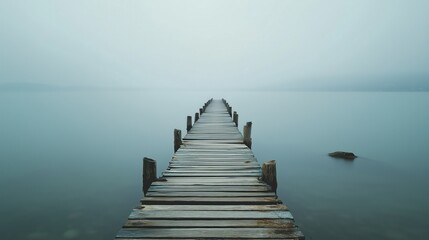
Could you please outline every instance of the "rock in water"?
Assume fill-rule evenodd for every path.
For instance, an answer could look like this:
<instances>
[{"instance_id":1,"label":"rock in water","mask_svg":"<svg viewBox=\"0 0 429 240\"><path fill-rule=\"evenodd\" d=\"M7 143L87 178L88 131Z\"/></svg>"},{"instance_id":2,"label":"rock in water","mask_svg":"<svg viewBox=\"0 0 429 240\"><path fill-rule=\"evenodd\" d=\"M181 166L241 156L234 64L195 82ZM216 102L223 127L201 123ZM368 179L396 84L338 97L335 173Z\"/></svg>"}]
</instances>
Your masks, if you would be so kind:
<instances>
[{"instance_id":1,"label":"rock in water","mask_svg":"<svg viewBox=\"0 0 429 240\"><path fill-rule=\"evenodd\" d=\"M349 160L353 160L358 157L353 153L351 152L336 151L336 152L329 153L329 156L336 158L340 158Z\"/></svg>"}]
</instances>

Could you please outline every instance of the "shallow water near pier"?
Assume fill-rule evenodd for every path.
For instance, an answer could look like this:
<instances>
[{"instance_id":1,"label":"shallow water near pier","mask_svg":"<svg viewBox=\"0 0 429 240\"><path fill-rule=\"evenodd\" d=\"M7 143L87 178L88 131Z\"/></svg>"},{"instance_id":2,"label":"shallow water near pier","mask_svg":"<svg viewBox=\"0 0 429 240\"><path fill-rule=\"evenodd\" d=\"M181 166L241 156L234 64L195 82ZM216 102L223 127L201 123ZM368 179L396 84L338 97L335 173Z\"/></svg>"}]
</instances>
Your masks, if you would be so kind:
<instances>
[{"instance_id":1,"label":"shallow water near pier","mask_svg":"<svg viewBox=\"0 0 429 240\"><path fill-rule=\"evenodd\" d=\"M424 239L429 233L427 219L429 215L429 164L427 160L429 153L429 93L421 92L203 92L88 91L48 92L0 92L1 123L0 128L0 185L1 189L0 212L0 232L3 239L112 239L141 197L141 179L142 157L147 156L157 160L159 174L166 168L173 152L173 128L186 129L186 115L193 115L208 98L225 98L239 114L240 130L245 122L252 121L253 150L260 163L273 159L277 160L278 195L291 210L298 224L308 239ZM353 152L359 157L353 161L330 158L327 154L336 150Z\"/></svg>"}]
</instances>

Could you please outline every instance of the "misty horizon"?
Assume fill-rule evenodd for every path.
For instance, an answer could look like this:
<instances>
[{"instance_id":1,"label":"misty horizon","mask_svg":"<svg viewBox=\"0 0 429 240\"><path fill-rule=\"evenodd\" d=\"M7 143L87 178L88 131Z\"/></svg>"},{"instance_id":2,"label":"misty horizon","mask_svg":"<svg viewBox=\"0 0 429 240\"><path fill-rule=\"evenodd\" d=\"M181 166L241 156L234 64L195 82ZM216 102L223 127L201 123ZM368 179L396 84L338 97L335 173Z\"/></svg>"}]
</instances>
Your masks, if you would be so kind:
<instances>
[{"instance_id":1,"label":"misty horizon","mask_svg":"<svg viewBox=\"0 0 429 240\"><path fill-rule=\"evenodd\" d=\"M381 91L379 92L388 91L396 92L407 91L425 91L423 92L429 91L429 81L424 77L411 77L409 78L402 78L395 81L380 82L361 84L357 83L353 84L347 83L336 83L328 82L323 84L315 84L312 86L304 86L299 84L295 84L287 86L280 85L256 87L248 86L226 88L228 87L211 88L207 88L196 86L184 86L145 87L136 85L134 86L121 85L115 86L89 85L82 84L78 85L54 84L24 82L12 82L0 83L0 91L6 92L9 91L90 91L101 91L105 90L112 91L121 91L125 90L130 91L138 91L149 90L158 91L162 90L169 91ZM399 81L403 79L406 81Z\"/></svg>"},{"instance_id":2,"label":"misty horizon","mask_svg":"<svg viewBox=\"0 0 429 240\"><path fill-rule=\"evenodd\" d=\"M79 88L196 90L200 89L221 90L254 90L389 91L429 91L429 16L425 10L429 8L429 3L422 1L369 1L349 2L334 0L329 2L312 0L306 1L191 1L75 1L71 2L31 1L22 2L6 1L0 3L1 22L0 59L0 86L4 89L28 89L50 89Z\"/></svg>"}]
</instances>

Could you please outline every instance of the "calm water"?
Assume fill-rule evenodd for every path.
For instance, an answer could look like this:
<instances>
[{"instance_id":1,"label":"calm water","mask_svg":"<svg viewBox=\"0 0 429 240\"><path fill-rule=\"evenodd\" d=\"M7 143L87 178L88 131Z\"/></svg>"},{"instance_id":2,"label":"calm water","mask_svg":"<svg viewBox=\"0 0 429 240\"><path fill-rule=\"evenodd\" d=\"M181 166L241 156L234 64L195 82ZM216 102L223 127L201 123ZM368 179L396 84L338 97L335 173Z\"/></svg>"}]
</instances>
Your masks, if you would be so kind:
<instances>
[{"instance_id":1,"label":"calm water","mask_svg":"<svg viewBox=\"0 0 429 240\"><path fill-rule=\"evenodd\" d=\"M226 98L240 115L240 127L247 121L253 121L252 132L254 151L260 162L272 159L278 160L279 195L291 209L299 225L309 239L425 239L429 232L429 175L429 93L327 93L255 92L241 93L179 92L174 94L161 92L21 92L8 93L0 92L1 123L0 128L0 203L0 233L3 239L112 239L141 196L141 158L146 156L158 159L160 172L166 167L172 154L172 129L177 128L186 129L186 116L192 114L209 98ZM359 157L354 162L332 159L325 154L336 150L354 151Z\"/></svg>"}]
</instances>

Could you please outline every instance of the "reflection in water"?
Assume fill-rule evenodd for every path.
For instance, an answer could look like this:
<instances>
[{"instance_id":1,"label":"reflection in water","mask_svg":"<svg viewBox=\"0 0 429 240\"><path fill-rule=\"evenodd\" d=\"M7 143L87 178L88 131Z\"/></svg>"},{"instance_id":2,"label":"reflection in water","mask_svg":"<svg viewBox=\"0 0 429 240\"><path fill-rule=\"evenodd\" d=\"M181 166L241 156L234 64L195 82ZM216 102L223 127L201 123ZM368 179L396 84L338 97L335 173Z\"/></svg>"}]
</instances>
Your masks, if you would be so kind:
<instances>
[{"instance_id":1,"label":"reflection in water","mask_svg":"<svg viewBox=\"0 0 429 240\"><path fill-rule=\"evenodd\" d=\"M2 217L0 223L2 236L7 239L111 239L141 197L141 175L142 157L147 156L158 160L160 174L167 166L173 152L172 139L173 128L186 128L186 116L194 114L209 97L226 98L240 115L240 127L247 121L253 121L253 149L260 162L277 159L279 195L292 210L298 224L309 239L421 239L428 234L425 224L429 209L426 203L429 189L426 173L429 168L427 161L429 133L429 115L425 105L429 100L427 93L296 93L284 92L268 93L258 92L240 93L228 92L222 93L192 92L172 94L160 92L70 92L4 93L0 95L0 109L2 113L0 165L0 184L2 191L0 210ZM337 149L344 149L354 151L359 157L353 161L334 159L326 154Z\"/></svg>"}]
</instances>

